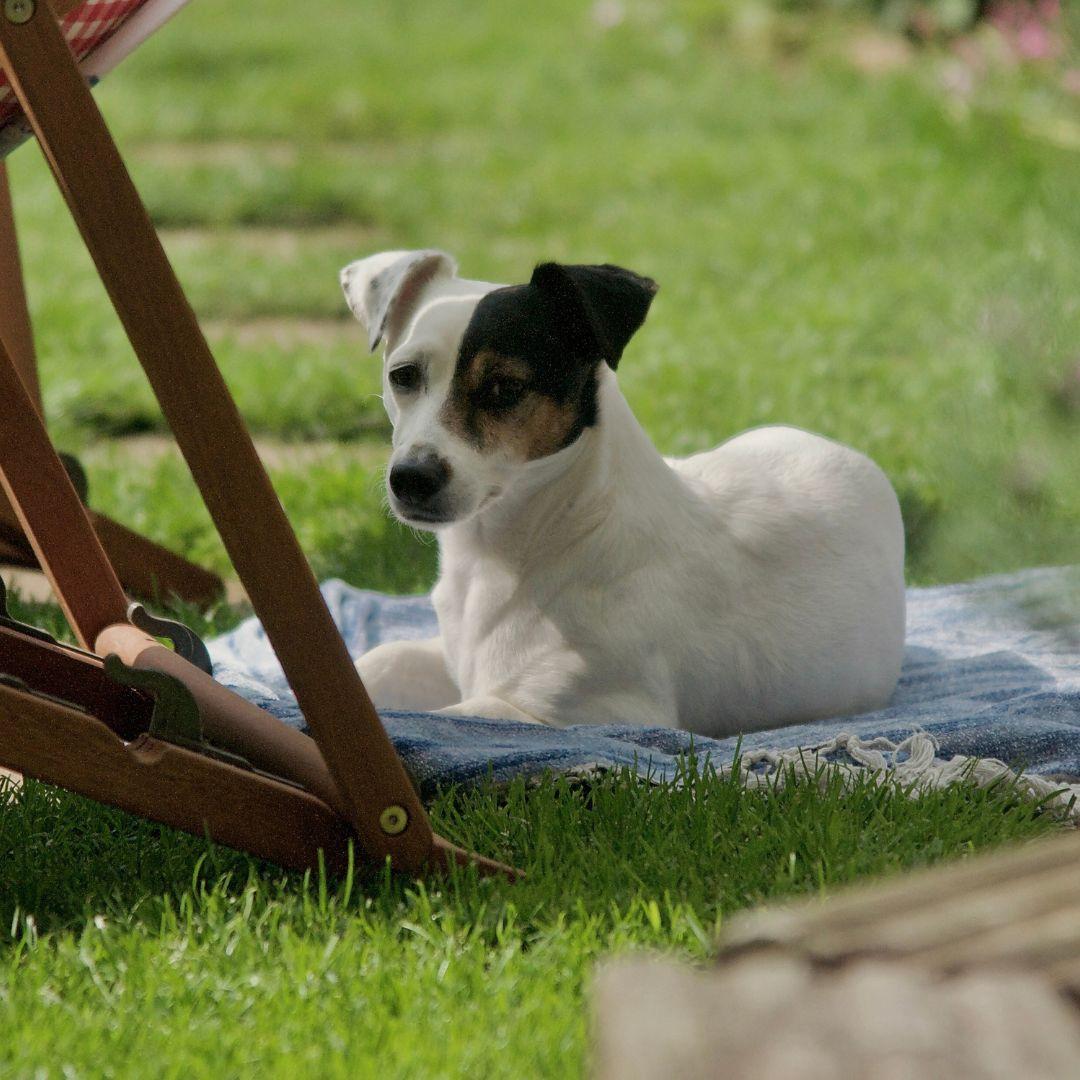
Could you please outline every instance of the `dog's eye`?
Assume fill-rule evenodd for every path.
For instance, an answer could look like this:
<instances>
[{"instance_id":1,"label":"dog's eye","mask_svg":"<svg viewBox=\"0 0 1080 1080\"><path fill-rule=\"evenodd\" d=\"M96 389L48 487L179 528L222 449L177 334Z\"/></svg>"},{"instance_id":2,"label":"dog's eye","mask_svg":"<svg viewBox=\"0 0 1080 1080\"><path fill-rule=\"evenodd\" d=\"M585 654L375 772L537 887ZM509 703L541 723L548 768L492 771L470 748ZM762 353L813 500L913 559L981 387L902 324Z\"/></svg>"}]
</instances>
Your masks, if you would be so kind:
<instances>
[{"instance_id":1,"label":"dog's eye","mask_svg":"<svg viewBox=\"0 0 1080 1080\"><path fill-rule=\"evenodd\" d=\"M483 408L493 411L501 411L509 409L520 402L527 390L527 385L523 380L506 376L498 376L485 383L481 389L480 398L480 403Z\"/></svg>"},{"instance_id":2,"label":"dog's eye","mask_svg":"<svg viewBox=\"0 0 1080 1080\"><path fill-rule=\"evenodd\" d=\"M420 387L422 380L422 373L420 367L414 364L399 365L388 373L389 382L396 388L405 391L414 391Z\"/></svg>"}]
</instances>

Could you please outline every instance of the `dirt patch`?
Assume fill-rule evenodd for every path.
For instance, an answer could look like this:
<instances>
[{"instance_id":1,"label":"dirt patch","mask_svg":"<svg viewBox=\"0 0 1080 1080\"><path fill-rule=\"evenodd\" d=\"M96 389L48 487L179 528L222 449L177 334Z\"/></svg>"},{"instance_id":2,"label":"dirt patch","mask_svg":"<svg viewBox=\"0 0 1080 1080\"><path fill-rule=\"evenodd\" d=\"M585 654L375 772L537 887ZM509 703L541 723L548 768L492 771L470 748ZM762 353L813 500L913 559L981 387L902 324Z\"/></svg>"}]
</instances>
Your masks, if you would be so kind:
<instances>
[{"instance_id":1,"label":"dirt patch","mask_svg":"<svg viewBox=\"0 0 1080 1080\"><path fill-rule=\"evenodd\" d=\"M340 225L297 228L255 227L225 230L214 228L164 228L158 231L166 247L172 254L191 255L226 247L239 253L279 259L295 259L305 252L319 249L364 251L378 243L376 231L363 225Z\"/></svg>"},{"instance_id":2,"label":"dirt patch","mask_svg":"<svg viewBox=\"0 0 1080 1080\"><path fill-rule=\"evenodd\" d=\"M327 462L357 465L366 468L374 468L385 464L389 448L381 442L340 442L331 440L299 442L260 438L255 440L256 449L266 468L296 470ZM85 467L91 467L96 463L115 465L119 462L130 462L133 468L151 466L165 456L179 456L179 451L174 441L166 435L146 434L95 443L83 449L78 456Z\"/></svg>"},{"instance_id":3,"label":"dirt patch","mask_svg":"<svg viewBox=\"0 0 1080 1080\"><path fill-rule=\"evenodd\" d=\"M302 144L280 140L254 141L232 140L216 140L207 142L187 142L181 141L147 142L138 144L131 149L131 157L140 163L171 168L189 166L240 167L253 163L285 168L296 166L311 149ZM320 142L317 149L321 157L364 160L372 154L372 148L358 143L330 143Z\"/></svg>"},{"instance_id":4,"label":"dirt patch","mask_svg":"<svg viewBox=\"0 0 1080 1080\"><path fill-rule=\"evenodd\" d=\"M169 167L186 166L241 166L253 161L285 167L295 164L300 158L300 147L286 142L254 142L221 140L210 142L168 142L139 144L132 149L131 156L136 161L152 165Z\"/></svg>"},{"instance_id":5,"label":"dirt patch","mask_svg":"<svg viewBox=\"0 0 1080 1080\"><path fill-rule=\"evenodd\" d=\"M239 320L233 319L209 320L202 325L206 335L212 342L227 340L245 347L261 347L272 345L287 348L302 346L363 345L360 329L351 318L333 319L317 319L265 317Z\"/></svg>"}]
</instances>

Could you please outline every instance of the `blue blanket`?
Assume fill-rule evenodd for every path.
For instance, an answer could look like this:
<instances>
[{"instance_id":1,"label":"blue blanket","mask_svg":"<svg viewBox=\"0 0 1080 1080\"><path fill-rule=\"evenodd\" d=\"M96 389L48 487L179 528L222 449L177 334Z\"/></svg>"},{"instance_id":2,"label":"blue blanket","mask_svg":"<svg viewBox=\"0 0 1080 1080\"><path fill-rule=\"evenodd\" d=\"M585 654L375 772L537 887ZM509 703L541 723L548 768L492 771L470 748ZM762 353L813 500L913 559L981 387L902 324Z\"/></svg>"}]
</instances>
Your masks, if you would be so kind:
<instances>
[{"instance_id":1,"label":"blue blanket","mask_svg":"<svg viewBox=\"0 0 1080 1080\"><path fill-rule=\"evenodd\" d=\"M908 648L901 680L890 706L877 712L751 733L741 737L715 740L660 727L578 726L563 729L417 713L385 713L384 722L413 779L426 797L447 783L469 784L490 777L499 783L518 775L534 776L549 770L573 774L626 765L654 777L673 778L688 749L717 768L728 768L740 744L744 762L759 776L776 773L777 766L810 757L856 770L870 768L941 782L958 774L958 767L990 760L1033 778L1032 790L1044 793L1080 781L1080 608L1066 601L1080 597L1074 570L1041 569L964 584L908 591ZM357 589L335 579L323 585L323 595L354 657L385 641L431 637L438 629L428 597L394 597ZM218 680L293 725L303 727L303 719L260 625L254 618L209 645Z\"/></svg>"}]
</instances>

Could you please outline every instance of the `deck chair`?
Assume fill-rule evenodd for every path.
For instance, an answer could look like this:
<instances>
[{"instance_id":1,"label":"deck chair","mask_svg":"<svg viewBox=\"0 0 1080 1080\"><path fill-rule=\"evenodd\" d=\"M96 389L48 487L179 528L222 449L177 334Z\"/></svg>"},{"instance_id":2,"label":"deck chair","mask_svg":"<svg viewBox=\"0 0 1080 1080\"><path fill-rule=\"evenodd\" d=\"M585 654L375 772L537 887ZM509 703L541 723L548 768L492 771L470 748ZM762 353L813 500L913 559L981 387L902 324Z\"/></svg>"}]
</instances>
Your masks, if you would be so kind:
<instances>
[{"instance_id":1,"label":"deck chair","mask_svg":"<svg viewBox=\"0 0 1080 1080\"><path fill-rule=\"evenodd\" d=\"M43 412L31 324L22 277L13 208L3 158L33 133L8 80L0 75L0 336L16 363L39 412ZM214 575L101 514L90 512L94 526L125 587L139 597L173 596L203 606L223 593L223 582ZM73 7L62 19L68 42L86 77L95 82L187 1L161 0L151 4L138 0L112 0ZM0 497L0 563L22 568L38 565L31 545L22 533L11 505ZM86 499L85 476L76 458L61 455L85 503ZM31 10L15 1L4 5L5 22Z\"/></svg>"},{"instance_id":2,"label":"deck chair","mask_svg":"<svg viewBox=\"0 0 1080 1080\"><path fill-rule=\"evenodd\" d=\"M72 648L10 618L0 593L0 765L292 868L344 869L357 856L413 873L469 862L486 873L515 875L513 869L461 850L436 834L363 686L189 305L90 92L87 67L79 68L78 27L104 23L121 11L150 25L178 2L164 0L0 0L0 65L19 109L11 145L31 131L40 145L241 580L297 698L312 736L291 728L213 681L205 649L191 631L130 603L99 535L45 429L31 369L18 338L6 331L0 349L0 482L22 533L48 577L79 645Z\"/></svg>"}]
</instances>

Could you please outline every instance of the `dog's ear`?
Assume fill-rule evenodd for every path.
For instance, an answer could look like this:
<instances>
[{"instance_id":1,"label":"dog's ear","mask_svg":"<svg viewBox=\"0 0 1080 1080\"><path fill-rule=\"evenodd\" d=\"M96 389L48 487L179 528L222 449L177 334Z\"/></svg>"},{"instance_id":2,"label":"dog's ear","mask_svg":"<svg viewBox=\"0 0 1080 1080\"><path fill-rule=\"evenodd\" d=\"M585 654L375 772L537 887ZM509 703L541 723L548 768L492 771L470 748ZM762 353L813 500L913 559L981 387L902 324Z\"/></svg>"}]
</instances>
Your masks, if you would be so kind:
<instances>
[{"instance_id":1,"label":"dog's ear","mask_svg":"<svg viewBox=\"0 0 1080 1080\"><path fill-rule=\"evenodd\" d=\"M644 321L658 288L656 282L626 269L611 265L568 265L545 263L536 267L530 282L548 299L551 312L560 323L562 331L583 355L604 360L615 370L628 342Z\"/></svg>"},{"instance_id":2,"label":"dog's ear","mask_svg":"<svg viewBox=\"0 0 1080 1080\"><path fill-rule=\"evenodd\" d=\"M425 287L438 277L453 277L457 270L456 262L448 254L434 249L408 252L398 251L384 252L352 263L340 272L340 281L350 309L369 333L369 347L373 352L382 340L392 341L404 329Z\"/></svg>"}]
</instances>

